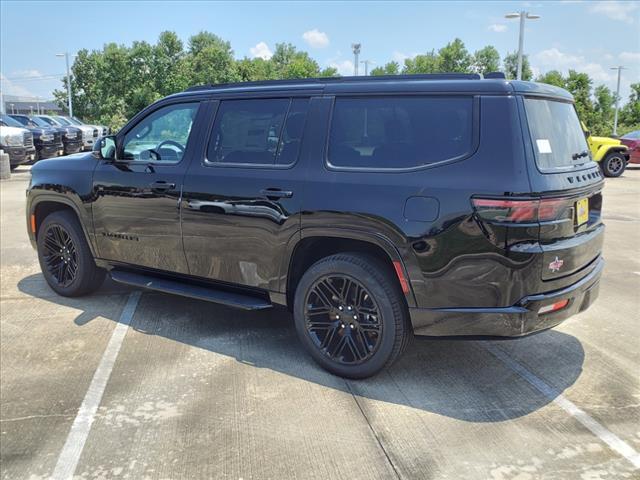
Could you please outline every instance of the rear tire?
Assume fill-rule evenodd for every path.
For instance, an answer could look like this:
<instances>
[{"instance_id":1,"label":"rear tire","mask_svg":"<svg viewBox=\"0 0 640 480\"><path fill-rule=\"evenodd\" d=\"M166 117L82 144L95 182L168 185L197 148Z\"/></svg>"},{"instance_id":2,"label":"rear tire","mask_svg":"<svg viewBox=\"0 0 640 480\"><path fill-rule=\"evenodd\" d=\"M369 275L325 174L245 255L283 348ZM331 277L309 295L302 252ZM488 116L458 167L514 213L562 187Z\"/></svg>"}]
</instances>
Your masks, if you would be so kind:
<instances>
[{"instance_id":1,"label":"rear tire","mask_svg":"<svg viewBox=\"0 0 640 480\"><path fill-rule=\"evenodd\" d=\"M75 215L68 211L56 211L46 217L38 230L37 242L38 258L45 280L54 291L62 296L73 297L84 295L93 292L103 283L106 272L96 265L82 229Z\"/></svg>"},{"instance_id":2,"label":"rear tire","mask_svg":"<svg viewBox=\"0 0 640 480\"><path fill-rule=\"evenodd\" d=\"M294 304L294 321L299 338L314 360L329 372L344 377L357 379L372 376L397 360L413 336L404 297L396 280L379 260L372 256L355 253L341 253L319 260L306 271L296 289Z\"/></svg>"},{"instance_id":3,"label":"rear tire","mask_svg":"<svg viewBox=\"0 0 640 480\"><path fill-rule=\"evenodd\" d=\"M624 171L626 167L626 159L622 153L618 152L610 152L602 161L602 169L605 176L610 177L619 177Z\"/></svg>"}]
</instances>

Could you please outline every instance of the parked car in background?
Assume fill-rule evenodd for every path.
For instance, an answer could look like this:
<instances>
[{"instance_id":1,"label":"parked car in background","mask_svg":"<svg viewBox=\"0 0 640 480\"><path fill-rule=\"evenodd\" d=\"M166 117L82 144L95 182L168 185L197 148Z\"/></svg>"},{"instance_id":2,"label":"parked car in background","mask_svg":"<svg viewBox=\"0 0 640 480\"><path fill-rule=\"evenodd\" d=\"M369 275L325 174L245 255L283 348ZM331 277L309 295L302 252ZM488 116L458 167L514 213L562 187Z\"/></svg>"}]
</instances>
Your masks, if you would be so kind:
<instances>
[{"instance_id":1,"label":"parked car in background","mask_svg":"<svg viewBox=\"0 0 640 480\"><path fill-rule=\"evenodd\" d=\"M593 160L598 162L604 175L608 177L619 177L624 171L629 160L629 154L627 146L622 144L620 140L608 137L592 136L590 132L585 125L581 123Z\"/></svg>"},{"instance_id":2,"label":"parked car in background","mask_svg":"<svg viewBox=\"0 0 640 480\"><path fill-rule=\"evenodd\" d=\"M28 129L33 135L33 140L36 153L35 160L54 157L58 156L63 154L62 134L52 127L40 127L33 125L25 125L8 115L2 114L0 117L0 125Z\"/></svg>"},{"instance_id":3,"label":"parked car in background","mask_svg":"<svg viewBox=\"0 0 640 480\"><path fill-rule=\"evenodd\" d=\"M82 150L87 150L91 149L95 141L98 137L98 132L96 128L85 126L74 126L71 122L58 120L53 116L42 115L38 115L37 117L53 125L64 127L68 127L72 126L78 129L82 132Z\"/></svg>"},{"instance_id":4,"label":"parked car in background","mask_svg":"<svg viewBox=\"0 0 640 480\"><path fill-rule=\"evenodd\" d=\"M627 146L630 155L629 158L629 163L640 164L640 130L636 130L625 135L620 138L621 143Z\"/></svg>"},{"instance_id":5,"label":"parked car in background","mask_svg":"<svg viewBox=\"0 0 640 480\"><path fill-rule=\"evenodd\" d=\"M436 336L522 336L553 327L590 306L598 296L605 225L601 221L603 176L591 157L569 91L547 85L461 74L270 81L196 87L156 102L136 115L114 136L101 137L91 154L43 161L33 166L26 206L28 233L48 285L62 296L80 296L99 288L107 272L116 282L207 300L247 310L261 310L280 303L291 309L300 341L319 364L335 374L357 379L373 375L396 360L414 334Z\"/></svg>"},{"instance_id":6,"label":"parked car in background","mask_svg":"<svg viewBox=\"0 0 640 480\"><path fill-rule=\"evenodd\" d=\"M88 128L92 129L92 136L93 136L91 145L101 136L103 136L102 131L102 127L95 125L91 125L82 123L76 121L70 117L64 116L53 116L54 119L64 125L75 126L82 129ZM85 150L89 146L85 143Z\"/></svg>"},{"instance_id":7,"label":"parked car in background","mask_svg":"<svg viewBox=\"0 0 640 480\"><path fill-rule=\"evenodd\" d=\"M0 123L0 149L9 155L10 165L11 169L35 159L35 149L33 141L33 135L28 129L14 126L6 126Z\"/></svg>"},{"instance_id":8,"label":"parked car in background","mask_svg":"<svg viewBox=\"0 0 640 480\"><path fill-rule=\"evenodd\" d=\"M60 134L62 143L62 154L66 155L79 152L83 149L82 136L82 131L75 127L64 127L48 122L37 116L33 116L18 114L11 114L10 117L13 118L27 128L31 127L52 128Z\"/></svg>"},{"instance_id":9,"label":"parked car in background","mask_svg":"<svg viewBox=\"0 0 640 480\"><path fill-rule=\"evenodd\" d=\"M105 136L109 134L110 134L110 128L106 126L102 125L91 124L91 126L97 127L99 130L99 135L101 136ZM64 117L70 120L76 125L89 125L82 121L76 117Z\"/></svg>"}]
</instances>

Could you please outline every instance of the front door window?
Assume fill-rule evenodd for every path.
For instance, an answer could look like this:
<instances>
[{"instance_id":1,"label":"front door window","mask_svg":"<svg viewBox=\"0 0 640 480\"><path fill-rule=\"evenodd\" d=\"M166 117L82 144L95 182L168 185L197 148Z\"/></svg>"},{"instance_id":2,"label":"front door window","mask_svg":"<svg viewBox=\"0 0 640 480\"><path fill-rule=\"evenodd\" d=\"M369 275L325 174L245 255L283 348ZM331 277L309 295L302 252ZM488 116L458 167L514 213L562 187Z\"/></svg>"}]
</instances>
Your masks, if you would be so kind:
<instances>
[{"instance_id":1,"label":"front door window","mask_svg":"<svg viewBox=\"0 0 640 480\"><path fill-rule=\"evenodd\" d=\"M135 161L156 162L167 164L180 162L186 150L187 143L199 103L186 103L167 106L156 111L142 120L125 135L123 150L123 159Z\"/></svg>"}]
</instances>

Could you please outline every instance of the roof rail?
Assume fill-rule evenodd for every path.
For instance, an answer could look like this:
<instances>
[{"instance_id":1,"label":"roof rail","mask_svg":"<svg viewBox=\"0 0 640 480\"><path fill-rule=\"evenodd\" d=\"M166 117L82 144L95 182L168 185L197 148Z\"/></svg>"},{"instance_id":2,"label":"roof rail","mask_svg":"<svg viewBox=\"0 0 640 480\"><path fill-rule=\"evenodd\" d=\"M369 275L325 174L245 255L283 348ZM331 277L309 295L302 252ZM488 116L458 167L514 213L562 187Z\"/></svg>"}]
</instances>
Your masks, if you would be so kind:
<instances>
[{"instance_id":1,"label":"roof rail","mask_svg":"<svg viewBox=\"0 0 640 480\"><path fill-rule=\"evenodd\" d=\"M319 84L349 82L361 82L393 80L479 80L483 77L479 74L450 73L436 73L432 74L414 74L392 75L370 76L319 77L315 78L269 80L242 82L200 85L187 88L185 92L208 90L222 88L257 86L273 86L295 84Z\"/></svg>"},{"instance_id":2,"label":"roof rail","mask_svg":"<svg viewBox=\"0 0 640 480\"><path fill-rule=\"evenodd\" d=\"M485 74L484 73L484 78L487 79L506 79L506 76L504 72L490 72Z\"/></svg>"}]
</instances>

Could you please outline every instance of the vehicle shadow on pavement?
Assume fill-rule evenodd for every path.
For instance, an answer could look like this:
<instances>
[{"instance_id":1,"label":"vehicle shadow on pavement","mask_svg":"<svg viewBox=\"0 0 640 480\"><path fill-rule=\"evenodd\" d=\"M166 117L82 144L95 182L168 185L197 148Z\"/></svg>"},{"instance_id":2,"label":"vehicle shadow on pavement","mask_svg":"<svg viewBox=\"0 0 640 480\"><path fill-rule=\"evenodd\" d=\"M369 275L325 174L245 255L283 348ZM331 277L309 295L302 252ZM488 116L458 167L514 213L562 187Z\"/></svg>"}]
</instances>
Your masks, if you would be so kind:
<instances>
[{"instance_id":1,"label":"vehicle shadow on pavement","mask_svg":"<svg viewBox=\"0 0 640 480\"><path fill-rule=\"evenodd\" d=\"M140 333L161 337L232 358L253 368L268 369L361 397L400 405L470 422L501 422L527 415L547 405L552 400L542 395L484 347L485 341L440 340L418 337L395 365L373 378L355 381L339 378L324 371L311 360L298 341L290 312L281 307L259 312L246 312L196 300L153 292L144 292L130 326ZM581 374L585 351L578 339L567 334L551 330L526 338L492 342L493 347L500 348L542 379L559 394L573 384ZM79 328L96 318L96 308L92 304L98 296L125 294L129 291L108 280L94 296L72 299L55 295L46 285L40 273L21 279L18 285L21 292L54 303L82 310L68 329ZM120 316L107 317L101 312L101 317L117 322Z\"/></svg>"}]
</instances>

